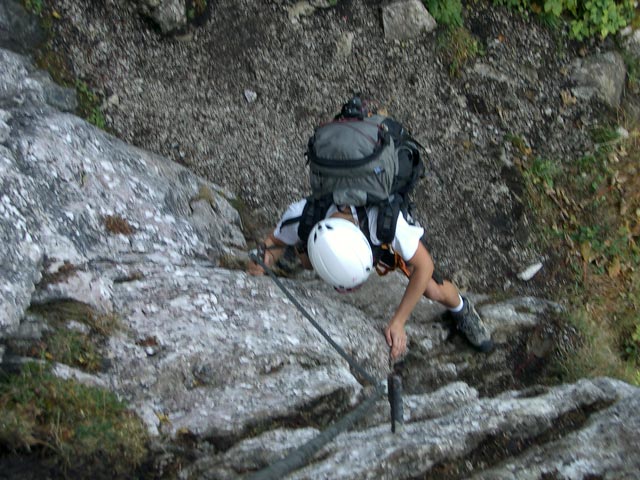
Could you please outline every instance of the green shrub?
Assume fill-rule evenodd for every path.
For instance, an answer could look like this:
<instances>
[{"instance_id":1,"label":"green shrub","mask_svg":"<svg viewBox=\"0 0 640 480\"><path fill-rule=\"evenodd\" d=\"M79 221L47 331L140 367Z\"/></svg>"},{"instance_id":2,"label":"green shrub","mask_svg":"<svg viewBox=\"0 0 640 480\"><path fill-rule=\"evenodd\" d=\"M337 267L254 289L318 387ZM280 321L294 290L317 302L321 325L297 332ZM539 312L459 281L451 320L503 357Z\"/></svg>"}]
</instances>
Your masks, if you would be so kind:
<instances>
[{"instance_id":1,"label":"green shrub","mask_svg":"<svg viewBox=\"0 0 640 480\"><path fill-rule=\"evenodd\" d=\"M462 7L461 0L423 0L425 5L430 13L439 24L450 26L462 26L463 23L462 18Z\"/></svg>"},{"instance_id":2,"label":"green shrub","mask_svg":"<svg viewBox=\"0 0 640 480\"><path fill-rule=\"evenodd\" d=\"M571 17L571 35L580 40L585 38L599 36L603 39L610 34L614 34L626 26L634 16L633 0L590 0L586 1L570 0L545 0L545 11L550 11L559 16L563 13L568 13Z\"/></svg>"},{"instance_id":3,"label":"green shrub","mask_svg":"<svg viewBox=\"0 0 640 480\"><path fill-rule=\"evenodd\" d=\"M594 37L599 37L603 39L609 35L614 34L626 26L635 16L634 0L543 0L531 2L527 0L494 0L494 4L503 5L525 14L531 12L558 18L567 18L570 24L570 32L573 37L579 40Z\"/></svg>"},{"instance_id":4,"label":"green shrub","mask_svg":"<svg viewBox=\"0 0 640 480\"><path fill-rule=\"evenodd\" d=\"M511 134L507 138L522 156L517 162L522 172L530 205L539 227L539 242L557 253L566 264L566 284L574 288L561 288L557 293L569 306L571 322L578 332L581 340L563 361L564 381L571 381L582 376L602 375L615 376L631 383L640 381L640 324L637 313L640 307L640 246L638 239L640 228L640 176L636 175L640 155L639 130L631 124L624 127L630 134L622 138L616 125L601 126L590 131L594 149L571 161L553 161L535 156L520 137Z\"/></svg>"}]
</instances>

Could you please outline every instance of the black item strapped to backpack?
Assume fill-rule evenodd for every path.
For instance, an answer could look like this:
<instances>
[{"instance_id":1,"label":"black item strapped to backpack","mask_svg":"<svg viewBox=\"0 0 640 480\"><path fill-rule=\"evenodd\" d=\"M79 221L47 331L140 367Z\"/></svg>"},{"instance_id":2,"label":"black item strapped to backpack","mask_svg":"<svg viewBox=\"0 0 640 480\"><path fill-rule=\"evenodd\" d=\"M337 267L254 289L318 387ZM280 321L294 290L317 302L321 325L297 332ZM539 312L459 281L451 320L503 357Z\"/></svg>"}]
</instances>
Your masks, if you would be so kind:
<instances>
[{"instance_id":1,"label":"black item strapped to backpack","mask_svg":"<svg viewBox=\"0 0 640 480\"><path fill-rule=\"evenodd\" d=\"M309 141L306 155L310 170L310 182L312 193L308 198L301 216L285 221L283 225L299 222L298 236L305 245L312 228L319 221L324 219L331 204L342 205L352 205L356 207L377 206L379 210L376 231L378 239L384 243L390 243L394 238L397 218L400 213L406 215L410 207L409 194L424 175L424 165L420 154L421 146L401 124L392 118L368 112L358 96L343 105L341 112L334 120L318 127ZM369 239L369 232L364 233Z\"/></svg>"}]
</instances>

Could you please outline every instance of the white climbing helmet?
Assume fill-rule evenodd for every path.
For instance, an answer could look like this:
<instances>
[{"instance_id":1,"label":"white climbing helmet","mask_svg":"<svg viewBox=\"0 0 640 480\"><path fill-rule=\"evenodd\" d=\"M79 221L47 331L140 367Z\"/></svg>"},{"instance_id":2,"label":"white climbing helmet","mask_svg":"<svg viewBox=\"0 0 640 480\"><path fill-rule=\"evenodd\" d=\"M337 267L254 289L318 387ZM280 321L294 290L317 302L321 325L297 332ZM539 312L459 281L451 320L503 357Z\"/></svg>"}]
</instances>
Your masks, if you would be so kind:
<instances>
[{"instance_id":1,"label":"white climbing helmet","mask_svg":"<svg viewBox=\"0 0 640 480\"><path fill-rule=\"evenodd\" d=\"M342 292L346 292L359 286L367 280L373 268L373 257L371 247L365 236L355 224L342 218L328 218L317 223L311 231L308 239L307 248L310 261L318 275L337 290Z\"/></svg>"}]
</instances>

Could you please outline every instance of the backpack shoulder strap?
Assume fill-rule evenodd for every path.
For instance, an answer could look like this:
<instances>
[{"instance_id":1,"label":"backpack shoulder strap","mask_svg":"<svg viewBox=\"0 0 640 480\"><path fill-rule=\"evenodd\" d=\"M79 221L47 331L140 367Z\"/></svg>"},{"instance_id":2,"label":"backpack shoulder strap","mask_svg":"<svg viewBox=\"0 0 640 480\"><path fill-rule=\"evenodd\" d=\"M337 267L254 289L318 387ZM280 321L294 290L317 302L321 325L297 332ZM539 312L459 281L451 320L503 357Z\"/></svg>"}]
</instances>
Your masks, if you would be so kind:
<instances>
[{"instance_id":1,"label":"backpack shoulder strap","mask_svg":"<svg viewBox=\"0 0 640 480\"><path fill-rule=\"evenodd\" d=\"M379 240L383 243L390 243L394 240L398 216L401 212L401 208L403 204L403 197L398 194L394 194L389 200L378 205L378 213L376 229L376 233Z\"/></svg>"},{"instance_id":2,"label":"backpack shoulder strap","mask_svg":"<svg viewBox=\"0 0 640 480\"><path fill-rule=\"evenodd\" d=\"M365 236L370 245L372 252L374 266L376 266L376 270L380 274L381 270L379 270L377 266L381 263L388 267L395 264L395 254L391 252L389 245L393 239L393 234L390 241L385 241L379 245L374 245L371 239L369 220L365 206L356 208L359 223L359 227ZM379 235L378 238L380 240Z\"/></svg>"},{"instance_id":3,"label":"backpack shoulder strap","mask_svg":"<svg viewBox=\"0 0 640 480\"><path fill-rule=\"evenodd\" d=\"M318 198L311 196L306 199L306 203L303 209L301 216L287 221L289 223L299 222L298 231L298 236L306 249L307 240L315 224L319 221L325 218L327 212L333 202L333 197L331 193Z\"/></svg>"}]
</instances>

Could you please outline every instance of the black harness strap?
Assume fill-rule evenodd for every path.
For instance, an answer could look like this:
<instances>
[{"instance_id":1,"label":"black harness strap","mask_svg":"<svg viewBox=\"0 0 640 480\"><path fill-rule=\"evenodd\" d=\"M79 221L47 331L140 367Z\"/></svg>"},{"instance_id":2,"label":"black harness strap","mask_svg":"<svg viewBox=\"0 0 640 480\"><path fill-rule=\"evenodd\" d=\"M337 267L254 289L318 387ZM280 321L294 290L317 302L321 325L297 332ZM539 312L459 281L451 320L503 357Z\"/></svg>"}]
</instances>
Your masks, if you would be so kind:
<instances>
[{"instance_id":1,"label":"black harness strap","mask_svg":"<svg viewBox=\"0 0 640 480\"><path fill-rule=\"evenodd\" d=\"M307 241L311 231L317 222L325 218L326 214L333 202L332 194L328 194L317 199L314 199L310 197L307 200L301 216L298 231L298 236L306 248Z\"/></svg>"},{"instance_id":2,"label":"black harness strap","mask_svg":"<svg viewBox=\"0 0 640 480\"><path fill-rule=\"evenodd\" d=\"M281 228L292 224L298 223L298 236L306 248L306 244L311 231L317 222L325 218L327 212L333 202L332 194L329 194L323 197L315 199L313 197L309 197L306 199L306 203L300 216L293 217L283 221L281 224Z\"/></svg>"}]
</instances>

